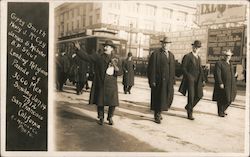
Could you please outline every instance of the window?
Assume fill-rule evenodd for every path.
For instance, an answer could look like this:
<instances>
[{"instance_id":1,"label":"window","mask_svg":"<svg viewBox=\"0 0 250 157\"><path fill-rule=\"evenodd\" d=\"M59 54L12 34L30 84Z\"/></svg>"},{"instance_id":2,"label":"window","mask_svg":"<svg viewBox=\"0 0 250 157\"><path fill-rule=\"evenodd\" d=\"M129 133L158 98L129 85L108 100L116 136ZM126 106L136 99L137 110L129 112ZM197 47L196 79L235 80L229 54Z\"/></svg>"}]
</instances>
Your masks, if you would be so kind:
<instances>
[{"instance_id":1,"label":"window","mask_svg":"<svg viewBox=\"0 0 250 157\"><path fill-rule=\"evenodd\" d=\"M111 9L120 10L120 3L116 2L117 3L110 3L109 6Z\"/></svg>"},{"instance_id":2,"label":"window","mask_svg":"<svg viewBox=\"0 0 250 157\"><path fill-rule=\"evenodd\" d=\"M82 8L82 15L85 15L86 13L86 6L85 4Z\"/></svg>"},{"instance_id":3,"label":"window","mask_svg":"<svg viewBox=\"0 0 250 157\"><path fill-rule=\"evenodd\" d=\"M80 13L79 8L80 7L76 8L76 16L79 16Z\"/></svg>"},{"instance_id":4,"label":"window","mask_svg":"<svg viewBox=\"0 0 250 157\"><path fill-rule=\"evenodd\" d=\"M70 17L74 18L74 10L71 10L71 11L72 16Z\"/></svg>"},{"instance_id":5,"label":"window","mask_svg":"<svg viewBox=\"0 0 250 157\"><path fill-rule=\"evenodd\" d=\"M74 30L74 21L72 21L72 26L71 24L72 28L71 30Z\"/></svg>"},{"instance_id":6,"label":"window","mask_svg":"<svg viewBox=\"0 0 250 157\"><path fill-rule=\"evenodd\" d=\"M67 23L66 32L70 31L69 30L69 23Z\"/></svg>"},{"instance_id":7,"label":"window","mask_svg":"<svg viewBox=\"0 0 250 157\"><path fill-rule=\"evenodd\" d=\"M176 12L175 16L177 21L186 21L186 19L187 13L183 12Z\"/></svg>"},{"instance_id":8,"label":"window","mask_svg":"<svg viewBox=\"0 0 250 157\"><path fill-rule=\"evenodd\" d=\"M144 22L144 29L153 30L154 30L154 25L153 21L147 20Z\"/></svg>"},{"instance_id":9,"label":"window","mask_svg":"<svg viewBox=\"0 0 250 157\"><path fill-rule=\"evenodd\" d=\"M119 23L119 16L115 14L110 13L109 15L109 19L108 23L111 24L118 25Z\"/></svg>"},{"instance_id":10,"label":"window","mask_svg":"<svg viewBox=\"0 0 250 157\"><path fill-rule=\"evenodd\" d=\"M130 13L137 13L138 11L138 7L139 5L135 3L127 3L127 9L129 10L126 10Z\"/></svg>"},{"instance_id":11,"label":"window","mask_svg":"<svg viewBox=\"0 0 250 157\"><path fill-rule=\"evenodd\" d=\"M96 23L99 23L100 19L100 13L96 13Z\"/></svg>"},{"instance_id":12,"label":"window","mask_svg":"<svg viewBox=\"0 0 250 157\"><path fill-rule=\"evenodd\" d=\"M89 3L89 10L90 12L93 11L94 5L93 3Z\"/></svg>"},{"instance_id":13,"label":"window","mask_svg":"<svg viewBox=\"0 0 250 157\"><path fill-rule=\"evenodd\" d=\"M85 27L86 26L85 22L86 24L86 16L84 14L82 17L82 26Z\"/></svg>"},{"instance_id":14,"label":"window","mask_svg":"<svg viewBox=\"0 0 250 157\"><path fill-rule=\"evenodd\" d=\"M93 21L92 16L89 16L89 25L92 25L93 23Z\"/></svg>"},{"instance_id":15,"label":"window","mask_svg":"<svg viewBox=\"0 0 250 157\"><path fill-rule=\"evenodd\" d=\"M162 12L162 16L165 18L171 18L172 16L172 10L165 8L163 8Z\"/></svg>"},{"instance_id":16,"label":"window","mask_svg":"<svg viewBox=\"0 0 250 157\"><path fill-rule=\"evenodd\" d=\"M79 28L80 23L78 19L77 21L77 29L79 29Z\"/></svg>"},{"instance_id":17,"label":"window","mask_svg":"<svg viewBox=\"0 0 250 157\"><path fill-rule=\"evenodd\" d=\"M69 14L68 10L65 14L67 20L68 18L69 20Z\"/></svg>"},{"instance_id":18,"label":"window","mask_svg":"<svg viewBox=\"0 0 250 157\"><path fill-rule=\"evenodd\" d=\"M154 16L155 14L155 7L150 5L146 5L145 8L145 14L148 16Z\"/></svg>"},{"instance_id":19,"label":"window","mask_svg":"<svg viewBox=\"0 0 250 157\"><path fill-rule=\"evenodd\" d=\"M169 32L170 30L170 24L168 23L162 23L162 31L165 32Z\"/></svg>"}]
</instances>

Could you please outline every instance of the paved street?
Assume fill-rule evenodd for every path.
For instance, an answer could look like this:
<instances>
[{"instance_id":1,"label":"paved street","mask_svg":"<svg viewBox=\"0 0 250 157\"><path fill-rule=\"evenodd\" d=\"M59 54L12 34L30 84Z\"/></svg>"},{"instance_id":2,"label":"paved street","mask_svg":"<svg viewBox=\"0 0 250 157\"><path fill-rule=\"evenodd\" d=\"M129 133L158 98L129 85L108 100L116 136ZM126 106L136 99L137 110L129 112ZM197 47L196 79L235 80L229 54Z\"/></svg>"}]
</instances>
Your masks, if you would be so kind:
<instances>
[{"instance_id":1,"label":"paved street","mask_svg":"<svg viewBox=\"0 0 250 157\"><path fill-rule=\"evenodd\" d=\"M245 91L239 91L235 101L227 110L228 116L221 118L217 116L217 108L216 103L211 101L213 87L208 86L204 88L204 98L197 105L194 110L195 121L191 121L186 118L186 112L184 108L186 104L187 98L178 93L179 81L175 87L175 91L174 100L171 109L167 112L163 112L163 120L160 125L153 122L153 112L149 110L150 96L150 91L148 86L147 79L139 77L135 77L135 85L132 89L132 94L128 95L123 94L123 88L121 82L121 78L118 79L120 106L116 109L114 119L114 126L107 125L107 120L103 126L99 126L96 122L97 116L95 105L88 105L89 91L84 92L82 95L76 95L75 88L69 84L64 88L64 92L59 92L55 93L56 101L56 146L57 150L74 151L92 151L131 152L160 152L183 153L189 152L198 153L244 153L245 119L246 110L245 107Z\"/></svg>"}]
</instances>

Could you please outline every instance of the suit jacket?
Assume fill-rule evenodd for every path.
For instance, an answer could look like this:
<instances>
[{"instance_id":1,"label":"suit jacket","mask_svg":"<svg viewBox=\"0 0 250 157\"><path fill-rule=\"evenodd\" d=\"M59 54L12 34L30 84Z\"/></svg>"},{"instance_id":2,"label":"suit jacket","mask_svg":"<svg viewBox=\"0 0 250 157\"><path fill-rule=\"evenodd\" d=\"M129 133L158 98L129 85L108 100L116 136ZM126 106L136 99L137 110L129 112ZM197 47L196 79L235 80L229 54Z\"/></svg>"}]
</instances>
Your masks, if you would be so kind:
<instances>
[{"instance_id":1,"label":"suit jacket","mask_svg":"<svg viewBox=\"0 0 250 157\"><path fill-rule=\"evenodd\" d=\"M189 89L189 85L191 81L193 81L191 82L197 81L197 83L195 87L198 92L197 95L198 98L202 98L203 94L203 84L202 84L204 80L203 72L201 64L201 60L199 56L198 56L197 60L196 58L192 53L191 51L190 53L186 54L183 58L182 62L182 66L183 76L182 81L179 90L180 94L181 93L185 96L188 89Z\"/></svg>"}]
</instances>

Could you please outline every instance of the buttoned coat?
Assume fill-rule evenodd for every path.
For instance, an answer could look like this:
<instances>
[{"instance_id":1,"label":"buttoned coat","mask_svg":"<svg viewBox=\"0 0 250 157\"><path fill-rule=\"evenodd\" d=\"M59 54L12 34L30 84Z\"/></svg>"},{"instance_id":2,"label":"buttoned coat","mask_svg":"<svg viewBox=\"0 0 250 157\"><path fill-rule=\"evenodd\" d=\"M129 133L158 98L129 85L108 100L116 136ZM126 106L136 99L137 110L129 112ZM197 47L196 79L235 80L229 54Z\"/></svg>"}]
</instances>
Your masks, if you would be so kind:
<instances>
[{"instance_id":1,"label":"buttoned coat","mask_svg":"<svg viewBox=\"0 0 250 157\"><path fill-rule=\"evenodd\" d=\"M225 61L218 61L215 66L214 73L214 79L215 79L213 95L213 101L223 100L225 103L229 103L229 104L234 101L236 96L237 90L236 84L235 73L233 67L231 63L229 64ZM222 89L220 88L220 84L222 84L224 85L224 89Z\"/></svg>"},{"instance_id":2,"label":"buttoned coat","mask_svg":"<svg viewBox=\"0 0 250 157\"><path fill-rule=\"evenodd\" d=\"M95 104L98 106L118 106L119 104L118 94L117 77L118 76L122 75L122 70L121 63L118 57L114 56L111 55L111 56L104 53L99 54L95 53L90 55L88 54L83 50L76 50L77 55L82 59L88 62L90 62L94 64L94 72L95 72L92 84L89 102L89 104ZM118 63L117 65L119 69L120 70L113 72L115 73L111 76L107 76L106 71L110 63L113 58L114 58L118 59Z\"/></svg>"},{"instance_id":3,"label":"buttoned coat","mask_svg":"<svg viewBox=\"0 0 250 157\"><path fill-rule=\"evenodd\" d=\"M174 55L170 52L169 51L169 56L167 57L163 49L159 49L155 51L154 51L149 58L148 67L147 66L149 86L151 87L151 110L159 110L163 111L169 109L172 103L174 90L173 86L175 82L175 60Z\"/></svg>"},{"instance_id":4,"label":"buttoned coat","mask_svg":"<svg viewBox=\"0 0 250 157\"><path fill-rule=\"evenodd\" d=\"M190 52L183 57L182 62L182 68L183 76L181 84L178 91L184 95L185 96L190 86L188 85L192 84L194 84L190 82L194 82L196 77L198 78L197 83L195 86L195 90L197 91L197 95L195 95L199 98L202 98L203 96L203 83L204 79L203 72L201 64L201 60L199 56L198 57L198 61L197 63L195 59L196 59L194 55ZM198 63L198 66L197 64Z\"/></svg>"}]
</instances>

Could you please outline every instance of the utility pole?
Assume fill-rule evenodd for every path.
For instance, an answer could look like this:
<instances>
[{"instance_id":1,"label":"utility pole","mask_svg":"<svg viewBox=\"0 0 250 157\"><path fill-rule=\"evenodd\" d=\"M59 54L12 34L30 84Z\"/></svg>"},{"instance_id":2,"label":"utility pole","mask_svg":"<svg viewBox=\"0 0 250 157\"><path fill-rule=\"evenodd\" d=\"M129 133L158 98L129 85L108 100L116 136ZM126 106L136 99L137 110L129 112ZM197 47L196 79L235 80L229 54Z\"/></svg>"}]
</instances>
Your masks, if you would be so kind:
<instances>
[{"instance_id":1,"label":"utility pole","mask_svg":"<svg viewBox=\"0 0 250 157\"><path fill-rule=\"evenodd\" d=\"M130 23L130 37L129 48L129 52L131 52L131 48L132 36L132 29L133 25L134 24Z\"/></svg>"}]
</instances>

